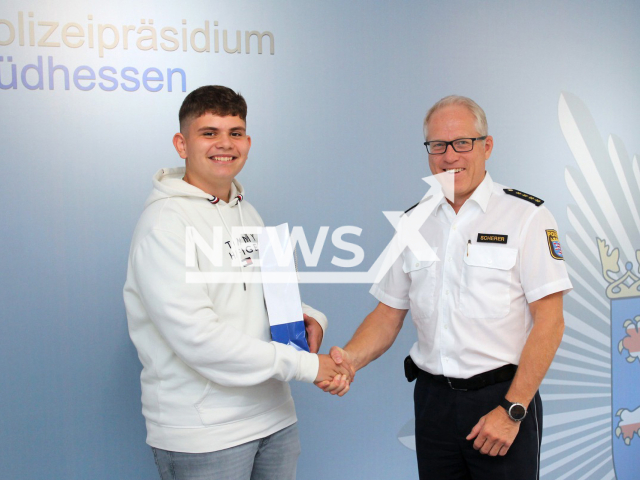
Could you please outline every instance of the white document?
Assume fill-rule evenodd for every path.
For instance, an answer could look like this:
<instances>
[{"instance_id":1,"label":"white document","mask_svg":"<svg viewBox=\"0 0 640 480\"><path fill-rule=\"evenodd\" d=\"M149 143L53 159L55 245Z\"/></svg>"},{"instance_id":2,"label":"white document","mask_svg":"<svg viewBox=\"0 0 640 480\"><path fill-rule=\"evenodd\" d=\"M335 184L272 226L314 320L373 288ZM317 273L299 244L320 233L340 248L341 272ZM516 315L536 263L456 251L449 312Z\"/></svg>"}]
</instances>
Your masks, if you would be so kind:
<instances>
[{"instance_id":1,"label":"white document","mask_svg":"<svg viewBox=\"0 0 640 480\"><path fill-rule=\"evenodd\" d=\"M267 307L270 326L303 321L303 315L295 265L288 224L284 223L276 227L265 227L258 235L260 258L264 295Z\"/></svg>"}]
</instances>

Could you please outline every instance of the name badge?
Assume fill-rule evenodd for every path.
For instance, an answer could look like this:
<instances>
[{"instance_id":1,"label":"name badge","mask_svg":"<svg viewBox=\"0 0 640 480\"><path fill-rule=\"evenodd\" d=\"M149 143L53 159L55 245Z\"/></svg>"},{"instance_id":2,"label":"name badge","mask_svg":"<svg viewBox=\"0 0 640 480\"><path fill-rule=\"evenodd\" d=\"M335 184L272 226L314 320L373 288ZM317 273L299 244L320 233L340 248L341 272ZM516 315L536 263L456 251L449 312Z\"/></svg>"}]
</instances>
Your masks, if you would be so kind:
<instances>
[{"instance_id":1,"label":"name badge","mask_svg":"<svg viewBox=\"0 0 640 480\"><path fill-rule=\"evenodd\" d=\"M477 237L477 243L490 243L507 244L508 235L492 234L479 233Z\"/></svg>"}]
</instances>

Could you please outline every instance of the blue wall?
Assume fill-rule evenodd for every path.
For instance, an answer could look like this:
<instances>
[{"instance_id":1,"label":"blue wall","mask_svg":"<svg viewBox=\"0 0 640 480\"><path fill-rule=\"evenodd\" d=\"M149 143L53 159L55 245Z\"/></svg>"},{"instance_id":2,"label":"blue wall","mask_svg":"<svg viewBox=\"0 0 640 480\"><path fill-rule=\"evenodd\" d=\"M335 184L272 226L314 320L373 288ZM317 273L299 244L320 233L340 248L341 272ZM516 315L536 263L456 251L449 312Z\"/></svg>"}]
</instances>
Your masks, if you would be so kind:
<instances>
[{"instance_id":1,"label":"blue wall","mask_svg":"<svg viewBox=\"0 0 640 480\"><path fill-rule=\"evenodd\" d=\"M268 224L301 225L314 236L320 226L354 225L364 230L356 241L367 253L361 271L367 270L394 233L382 212L405 210L423 196L428 166L420 127L427 107L451 92L469 96L485 107L496 146L487 167L495 180L543 198L558 220L562 238L588 220L571 222L567 207L579 203L566 185L565 168L579 173L588 198L595 196L562 128L558 110L565 92L589 141L601 145L605 155L596 158L604 181L617 191L606 152L609 134L616 134L628 153L624 164L634 195L633 155L640 150L640 30L640 3L621 1L543 1L527 3L503 1L343 2L247 1L61 2L5 0L0 7L0 70L2 127L0 134L2 225L0 356L0 462L6 479L151 479L157 477L140 412L139 360L128 337L122 294L130 237L157 168L181 165L170 141L177 127L177 111L186 93L203 84L224 84L242 92L249 104L248 129L253 141L250 158L239 179ZM325 395L310 384L292 384L300 421L303 450L299 465L299 479L377 479L418 478L413 452L398 440L398 434L412 418L412 388L402 376L402 362L416 336L409 318L394 347L359 375L350 393L341 399ZM603 300L590 309L590 289L566 303L574 325L542 391L551 436L543 452L543 478L613 478L612 442L617 442L610 390L597 383L610 381L610 355L593 336L610 334L605 286L593 276L586 281ZM331 323L322 349L344 344L375 303L365 284L329 285L302 285L303 299L326 313ZM180 42L178 49L145 50L153 41L134 41L148 33L130 33L128 49L123 49L122 26L150 27L150 18L157 32L167 26L179 31L187 19L188 34L209 22L211 51L200 53ZM588 242L563 243L569 266L584 277L599 269L594 229L586 228ZM99 52L98 28L109 23L120 31L118 46ZM244 31L272 32L275 52L271 56L266 36L259 55L255 36L247 54ZM632 246L640 250L640 228L631 213L620 207ZM73 48L79 37L61 38L63 25L74 22L83 26L85 44ZM242 53L225 53L222 30L228 30L228 48L235 47L235 31L242 31ZM317 270L338 270L329 260L341 251L327 247ZM60 23L49 39L43 39L45 21ZM585 385L573 392L563 386L578 377ZM635 253L627 249L620 256L635 263ZM204 45L204 34L195 34L196 48ZM34 23L34 46L30 45L29 21ZM586 271L579 253L583 250L590 260ZM56 69L49 87L49 58ZM624 197L613 195L617 206L628 203ZM220 36L219 53L215 53L215 29ZM165 76L173 69L171 93ZM69 74L69 90L65 89L65 67ZM114 43L110 31L102 44ZM607 243L625 249L613 237ZM638 449L637 435L628 447ZM42 90L38 87L41 56Z\"/></svg>"}]
</instances>

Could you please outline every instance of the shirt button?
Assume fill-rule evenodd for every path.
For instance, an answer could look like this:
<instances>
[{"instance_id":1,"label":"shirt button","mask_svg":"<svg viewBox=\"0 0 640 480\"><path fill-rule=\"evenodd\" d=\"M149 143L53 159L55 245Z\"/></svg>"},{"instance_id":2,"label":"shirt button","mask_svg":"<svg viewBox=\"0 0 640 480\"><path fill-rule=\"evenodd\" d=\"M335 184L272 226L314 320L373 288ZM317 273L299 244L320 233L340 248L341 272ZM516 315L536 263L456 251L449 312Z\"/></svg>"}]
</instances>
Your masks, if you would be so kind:
<instances>
[{"instance_id":1,"label":"shirt button","mask_svg":"<svg viewBox=\"0 0 640 480\"><path fill-rule=\"evenodd\" d=\"M453 230L457 230L457 225L454 224L452 227Z\"/></svg>"},{"instance_id":2,"label":"shirt button","mask_svg":"<svg viewBox=\"0 0 640 480\"><path fill-rule=\"evenodd\" d=\"M419 267L420 263L419 265L419 262L416 262L415 267Z\"/></svg>"},{"instance_id":3,"label":"shirt button","mask_svg":"<svg viewBox=\"0 0 640 480\"><path fill-rule=\"evenodd\" d=\"M446 324L444 327L445 330L448 330L448 326Z\"/></svg>"}]
</instances>

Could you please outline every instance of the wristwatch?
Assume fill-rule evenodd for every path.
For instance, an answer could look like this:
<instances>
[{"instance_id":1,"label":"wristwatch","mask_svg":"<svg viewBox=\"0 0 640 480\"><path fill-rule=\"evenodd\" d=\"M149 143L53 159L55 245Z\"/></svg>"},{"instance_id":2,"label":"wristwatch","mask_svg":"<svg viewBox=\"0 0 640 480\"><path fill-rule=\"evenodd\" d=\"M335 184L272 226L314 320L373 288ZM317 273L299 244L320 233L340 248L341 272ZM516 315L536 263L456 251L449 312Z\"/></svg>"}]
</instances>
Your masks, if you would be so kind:
<instances>
[{"instance_id":1,"label":"wristwatch","mask_svg":"<svg viewBox=\"0 0 640 480\"><path fill-rule=\"evenodd\" d=\"M509 416L513 421L520 422L524 419L527 413L526 409L523 404L517 403L513 403L504 398L500 404L507 412Z\"/></svg>"}]
</instances>

